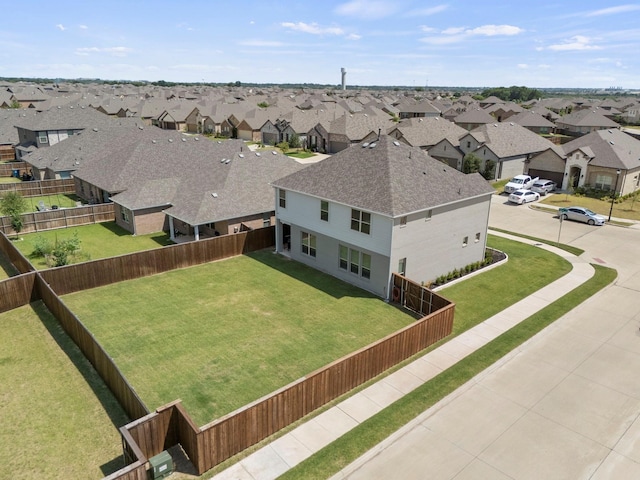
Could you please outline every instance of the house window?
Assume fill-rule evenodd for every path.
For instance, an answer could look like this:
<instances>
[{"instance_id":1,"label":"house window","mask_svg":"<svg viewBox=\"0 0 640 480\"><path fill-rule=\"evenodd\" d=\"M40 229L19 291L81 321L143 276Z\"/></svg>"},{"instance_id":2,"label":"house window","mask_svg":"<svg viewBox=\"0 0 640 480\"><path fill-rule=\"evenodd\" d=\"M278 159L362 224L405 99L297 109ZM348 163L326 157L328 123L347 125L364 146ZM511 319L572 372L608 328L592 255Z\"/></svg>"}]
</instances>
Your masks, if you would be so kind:
<instances>
[{"instance_id":1,"label":"house window","mask_svg":"<svg viewBox=\"0 0 640 480\"><path fill-rule=\"evenodd\" d=\"M448 146L444 145L444 149L442 150L446 151L447 147Z\"/></svg>"},{"instance_id":2,"label":"house window","mask_svg":"<svg viewBox=\"0 0 640 480\"><path fill-rule=\"evenodd\" d=\"M475 243L478 243L479 242L481 237L481 233L479 232L475 234Z\"/></svg>"},{"instance_id":3,"label":"house window","mask_svg":"<svg viewBox=\"0 0 640 480\"><path fill-rule=\"evenodd\" d=\"M363 278L370 279L371 271L371 256L368 254L362 253L362 258L361 275Z\"/></svg>"},{"instance_id":4,"label":"house window","mask_svg":"<svg viewBox=\"0 0 640 480\"><path fill-rule=\"evenodd\" d=\"M610 190L612 189L613 177L608 175L597 175L595 185L594 185L596 189L606 190Z\"/></svg>"},{"instance_id":5,"label":"house window","mask_svg":"<svg viewBox=\"0 0 640 480\"><path fill-rule=\"evenodd\" d=\"M48 143L48 139L47 134L46 132L39 132L38 135L38 139L39 143Z\"/></svg>"},{"instance_id":6,"label":"house window","mask_svg":"<svg viewBox=\"0 0 640 480\"><path fill-rule=\"evenodd\" d=\"M305 232L301 232L301 250L303 254L313 257L316 257L316 236Z\"/></svg>"},{"instance_id":7,"label":"house window","mask_svg":"<svg viewBox=\"0 0 640 480\"><path fill-rule=\"evenodd\" d=\"M403 276L407 275L406 274L406 257L399 260L398 269L398 273Z\"/></svg>"},{"instance_id":8,"label":"house window","mask_svg":"<svg viewBox=\"0 0 640 480\"><path fill-rule=\"evenodd\" d=\"M279 190L279 206L282 208L286 208L286 190L280 189Z\"/></svg>"},{"instance_id":9,"label":"house window","mask_svg":"<svg viewBox=\"0 0 640 480\"><path fill-rule=\"evenodd\" d=\"M356 250L352 249L350 249L350 269L351 273L358 274L359 274L360 264L360 252Z\"/></svg>"},{"instance_id":10,"label":"house window","mask_svg":"<svg viewBox=\"0 0 640 480\"><path fill-rule=\"evenodd\" d=\"M405 227L407 224L407 216L402 216L400 219L400 225L401 227Z\"/></svg>"},{"instance_id":11,"label":"house window","mask_svg":"<svg viewBox=\"0 0 640 480\"><path fill-rule=\"evenodd\" d=\"M361 210L352 209L351 222L351 229L361 232L361 233L370 234L371 214L367 212L359 211Z\"/></svg>"},{"instance_id":12,"label":"house window","mask_svg":"<svg viewBox=\"0 0 640 480\"><path fill-rule=\"evenodd\" d=\"M468 245L468 236L465 236L463 239L463 241L462 246L465 247Z\"/></svg>"},{"instance_id":13,"label":"house window","mask_svg":"<svg viewBox=\"0 0 640 480\"><path fill-rule=\"evenodd\" d=\"M426 212L425 221L430 221L432 217L432 210L429 210Z\"/></svg>"},{"instance_id":14,"label":"house window","mask_svg":"<svg viewBox=\"0 0 640 480\"><path fill-rule=\"evenodd\" d=\"M349 250L346 246L340 245L339 248L339 268L344 270L348 270L348 260Z\"/></svg>"},{"instance_id":15,"label":"house window","mask_svg":"<svg viewBox=\"0 0 640 480\"><path fill-rule=\"evenodd\" d=\"M320 216L321 220L326 221L328 221L329 217L329 206L328 201L321 201Z\"/></svg>"},{"instance_id":16,"label":"house window","mask_svg":"<svg viewBox=\"0 0 640 480\"><path fill-rule=\"evenodd\" d=\"M122 220L126 223L130 223L130 221L129 210L123 207L121 207L121 216Z\"/></svg>"},{"instance_id":17,"label":"house window","mask_svg":"<svg viewBox=\"0 0 640 480\"><path fill-rule=\"evenodd\" d=\"M74 134L74 130L68 130L67 133L68 136L73 136Z\"/></svg>"},{"instance_id":18,"label":"house window","mask_svg":"<svg viewBox=\"0 0 640 480\"><path fill-rule=\"evenodd\" d=\"M269 213L265 213L263 216L263 227L267 227L271 226L271 216Z\"/></svg>"},{"instance_id":19,"label":"house window","mask_svg":"<svg viewBox=\"0 0 640 480\"><path fill-rule=\"evenodd\" d=\"M469 141L467 141L467 148L471 148L471 142Z\"/></svg>"}]
</instances>

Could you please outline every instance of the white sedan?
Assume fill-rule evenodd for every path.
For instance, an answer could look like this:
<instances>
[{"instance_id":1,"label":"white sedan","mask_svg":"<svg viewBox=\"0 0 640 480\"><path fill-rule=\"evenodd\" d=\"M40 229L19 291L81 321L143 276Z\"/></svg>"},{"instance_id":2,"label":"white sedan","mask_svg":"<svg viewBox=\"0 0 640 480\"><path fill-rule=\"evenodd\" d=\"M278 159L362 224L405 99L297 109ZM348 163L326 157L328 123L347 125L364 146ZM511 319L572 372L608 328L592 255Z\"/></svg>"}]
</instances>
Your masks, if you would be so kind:
<instances>
[{"instance_id":1,"label":"white sedan","mask_svg":"<svg viewBox=\"0 0 640 480\"><path fill-rule=\"evenodd\" d=\"M508 201L517 204L522 204L539 200L540 196L539 193L535 192L531 190L520 189L511 193L508 198Z\"/></svg>"}]
</instances>

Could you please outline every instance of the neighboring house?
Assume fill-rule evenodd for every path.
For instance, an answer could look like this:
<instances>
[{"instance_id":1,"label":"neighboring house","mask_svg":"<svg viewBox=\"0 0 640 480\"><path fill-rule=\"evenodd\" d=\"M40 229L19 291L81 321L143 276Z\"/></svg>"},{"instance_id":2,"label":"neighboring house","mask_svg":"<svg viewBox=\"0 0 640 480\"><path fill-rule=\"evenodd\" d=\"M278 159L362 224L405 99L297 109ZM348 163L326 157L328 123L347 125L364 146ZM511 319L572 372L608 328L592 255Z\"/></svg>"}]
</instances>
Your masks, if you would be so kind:
<instances>
[{"instance_id":1,"label":"neighboring house","mask_svg":"<svg viewBox=\"0 0 640 480\"><path fill-rule=\"evenodd\" d=\"M483 161L483 170L488 159L496 163L495 179L509 178L522 173L526 170L526 162L534 155L550 148L553 144L548 140L513 122L501 122L482 126L464 135L459 141L459 148L463 155L473 153Z\"/></svg>"},{"instance_id":2,"label":"neighboring house","mask_svg":"<svg viewBox=\"0 0 640 480\"><path fill-rule=\"evenodd\" d=\"M425 99L420 101L410 100L405 100L399 103L395 104L395 106L399 111L399 118L401 119L425 117L438 117L441 115L441 111L430 102Z\"/></svg>"},{"instance_id":3,"label":"neighboring house","mask_svg":"<svg viewBox=\"0 0 640 480\"><path fill-rule=\"evenodd\" d=\"M598 130L586 135L577 138L561 146L534 156L528 165L530 174L543 175L561 185L565 190L572 186L586 186L606 190L614 190L622 196L636 191L640 185L640 141L618 129L608 130Z\"/></svg>"},{"instance_id":4,"label":"neighboring house","mask_svg":"<svg viewBox=\"0 0 640 480\"><path fill-rule=\"evenodd\" d=\"M105 125L109 125L112 119L105 115L91 108L67 106L55 108L44 112L24 111L22 115L16 119L14 125L17 129L19 141L16 151L18 159L29 162L29 159L22 157L41 148L48 148L77 134L88 128L99 128Z\"/></svg>"},{"instance_id":5,"label":"neighboring house","mask_svg":"<svg viewBox=\"0 0 640 480\"><path fill-rule=\"evenodd\" d=\"M455 269L480 260L484 257L489 212L493 188L478 174L466 175L430 157L421 149L404 144L387 135L382 135L375 141L354 146L300 171L273 182L276 204L276 251L385 298L390 298L389 284L392 273L397 272L417 282L429 282Z\"/></svg>"},{"instance_id":6,"label":"neighboring house","mask_svg":"<svg viewBox=\"0 0 640 480\"><path fill-rule=\"evenodd\" d=\"M31 113L18 109L6 109L4 110L0 110L0 161L10 161L15 160L16 156L15 149L19 142L19 138L17 130L14 126L16 122L23 113Z\"/></svg>"},{"instance_id":7,"label":"neighboring house","mask_svg":"<svg viewBox=\"0 0 640 480\"><path fill-rule=\"evenodd\" d=\"M468 131L470 131L483 125L494 123L496 120L488 112L481 108L472 108L456 116L453 120L455 124Z\"/></svg>"},{"instance_id":8,"label":"neighboring house","mask_svg":"<svg viewBox=\"0 0 640 480\"><path fill-rule=\"evenodd\" d=\"M559 133L575 136L585 135L594 131L605 129L618 128L621 126L598 111L590 109L585 109L575 110L571 113L560 118L555 122Z\"/></svg>"},{"instance_id":9,"label":"neighboring house","mask_svg":"<svg viewBox=\"0 0 640 480\"><path fill-rule=\"evenodd\" d=\"M427 118L417 118L404 120L392 127L388 134L398 140L400 140L411 146L419 147L424 150L428 150L432 147L440 142L444 139L448 139L452 143L457 143L458 139L467 132L457 125L441 117L429 117Z\"/></svg>"},{"instance_id":10,"label":"neighboring house","mask_svg":"<svg viewBox=\"0 0 640 480\"><path fill-rule=\"evenodd\" d=\"M393 123L391 117L387 114L378 109L369 107L364 113L352 114L346 114L330 122L328 130L328 136L327 153L336 153L362 141L368 135L372 132L386 132ZM319 126L316 130L320 135L324 134Z\"/></svg>"},{"instance_id":11,"label":"neighboring house","mask_svg":"<svg viewBox=\"0 0 640 480\"><path fill-rule=\"evenodd\" d=\"M532 110L523 110L522 112L509 117L509 121L520 125L537 134L552 134L555 130L555 124Z\"/></svg>"},{"instance_id":12,"label":"neighboring house","mask_svg":"<svg viewBox=\"0 0 640 480\"><path fill-rule=\"evenodd\" d=\"M490 105L485 108L485 111L494 117L496 121L501 122L505 121L513 116L524 111L522 107L513 102L508 102L506 103L499 103Z\"/></svg>"},{"instance_id":13,"label":"neighboring house","mask_svg":"<svg viewBox=\"0 0 640 480\"><path fill-rule=\"evenodd\" d=\"M203 129L202 122L202 116L198 108L191 102L180 103L174 107L164 111L152 123L164 130L177 130L183 132L198 133L202 133Z\"/></svg>"},{"instance_id":14,"label":"neighboring house","mask_svg":"<svg viewBox=\"0 0 640 480\"><path fill-rule=\"evenodd\" d=\"M198 241L201 237L229 234L273 224L274 218L273 193L269 181L304 168L297 161L280 154L267 152L263 154L250 152L240 140L212 141L199 136L187 137L179 133L165 131L154 128L130 129L117 137L117 147L112 146L108 154L98 148L91 159L87 159L73 174L76 182L76 193L85 200L114 201L117 223L133 234L145 234L167 230L173 240L178 234L191 235Z\"/></svg>"}]
</instances>

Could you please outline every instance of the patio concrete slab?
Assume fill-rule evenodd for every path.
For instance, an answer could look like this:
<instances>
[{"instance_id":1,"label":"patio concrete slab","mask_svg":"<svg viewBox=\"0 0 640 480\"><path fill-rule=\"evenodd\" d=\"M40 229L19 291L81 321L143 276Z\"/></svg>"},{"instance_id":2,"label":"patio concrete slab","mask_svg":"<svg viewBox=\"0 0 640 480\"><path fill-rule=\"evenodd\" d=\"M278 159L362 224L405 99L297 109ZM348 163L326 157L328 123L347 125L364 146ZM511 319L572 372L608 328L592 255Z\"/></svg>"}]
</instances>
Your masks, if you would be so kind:
<instances>
[{"instance_id":1,"label":"patio concrete slab","mask_svg":"<svg viewBox=\"0 0 640 480\"><path fill-rule=\"evenodd\" d=\"M464 390L464 394L453 399L444 407L433 411L422 423L425 427L442 436L467 452L477 456L498 438L520 418L528 411L523 407L501 396L481 385L475 384ZM483 411L482 415L477 415L477 411Z\"/></svg>"},{"instance_id":2,"label":"patio concrete slab","mask_svg":"<svg viewBox=\"0 0 640 480\"><path fill-rule=\"evenodd\" d=\"M512 478L520 480L558 479L585 479L590 477L610 451L606 447L543 417L530 411L515 423L508 431L482 453L479 458Z\"/></svg>"},{"instance_id":3,"label":"patio concrete slab","mask_svg":"<svg viewBox=\"0 0 640 480\"><path fill-rule=\"evenodd\" d=\"M613 448L623 434L632 424L637 417L640 406L640 400L611 389L577 375L571 375L565 379L533 408L533 411L590 439L608 447Z\"/></svg>"}]
</instances>

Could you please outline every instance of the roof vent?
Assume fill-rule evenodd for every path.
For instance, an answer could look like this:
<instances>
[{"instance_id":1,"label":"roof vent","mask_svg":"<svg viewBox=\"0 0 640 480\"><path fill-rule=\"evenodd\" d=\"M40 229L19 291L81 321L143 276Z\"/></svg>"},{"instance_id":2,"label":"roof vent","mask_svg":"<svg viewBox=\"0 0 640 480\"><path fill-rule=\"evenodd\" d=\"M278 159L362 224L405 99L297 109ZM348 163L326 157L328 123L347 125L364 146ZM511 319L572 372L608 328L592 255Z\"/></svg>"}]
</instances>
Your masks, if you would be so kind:
<instances>
[{"instance_id":1,"label":"roof vent","mask_svg":"<svg viewBox=\"0 0 640 480\"><path fill-rule=\"evenodd\" d=\"M241 158L244 158L244 154L241 153L237 155Z\"/></svg>"},{"instance_id":2,"label":"roof vent","mask_svg":"<svg viewBox=\"0 0 640 480\"><path fill-rule=\"evenodd\" d=\"M219 144L223 143L219 140L219 141L216 142Z\"/></svg>"},{"instance_id":3,"label":"roof vent","mask_svg":"<svg viewBox=\"0 0 640 480\"><path fill-rule=\"evenodd\" d=\"M217 198L218 196L219 195L215 192L214 192L211 194L213 198Z\"/></svg>"},{"instance_id":4,"label":"roof vent","mask_svg":"<svg viewBox=\"0 0 640 480\"><path fill-rule=\"evenodd\" d=\"M362 148L365 148L369 146L369 142L366 142L362 144Z\"/></svg>"},{"instance_id":5,"label":"roof vent","mask_svg":"<svg viewBox=\"0 0 640 480\"><path fill-rule=\"evenodd\" d=\"M509 125L514 126L514 123L512 122L509 123L511 124Z\"/></svg>"},{"instance_id":6,"label":"roof vent","mask_svg":"<svg viewBox=\"0 0 640 480\"><path fill-rule=\"evenodd\" d=\"M612 145L614 145L614 142L612 141L608 142Z\"/></svg>"},{"instance_id":7,"label":"roof vent","mask_svg":"<svg viewBox=\"0 0 640 480\"><path fill-rule=\"evenodd\" d=\"M498 125L497 123L492 125L495 127L499 126Z\"/></svg>"},{"instance_id":8,"label":"roof vent","mask_svg":"<svg viewBox=\"0 0 640 480\"><path fill-rule=\"evenodd\" d=\"M279 155L278 154L275 150L271 152L273 153L271 154L275 155Z\"/></svg>"},{"instance_id":9,"label":"roof vent","mask_svg":"<svg viewBox=\"0 0 640 480\"><path fill-rule=\"evenodd\" d=\"M258 158L259 157L261 156L260 152L255 152L255 154Z\"/></svg>"},{"instance_id":10,"label":"roof vent","mask_svg":"<svg viewBox=\"0 0 640 480\"><path fill-rule=\"evenodd\" d=\"M142 126L138 126L139 131L140 130L143 130L145 128Z\"/></svg>"},{"instance_id":11,"label":"roof vent","mask_svg":"<svg viewBox=\"0 0 640 480\"><path fill-rule=\"evenodd\" d=\"M181 142L186 142L186 139L184 138L180 139L183 141Z\"/></svg>"},{"instance_id":12,"label":"roof vent","mask_svg":"<svg viewBox=\"0 0 640 480\"><path fill-rule=\"evenodd\" d=\"M194 140L197 141L199 140L199 137L194 137Z\"/></svg>"},{"instance_id":13,"label":"roof vent","mask_svg":"<svg viewBox=\"0 0 640 480\"><path fill-rule=\"evenodd\" d=\"M174 142L173 141L173 139L169 138L168 141L170 143Z\"/></svg>"},{"instance_id":14,"label":"roof vent","mask_svg":"<svg viewBox=\"0 0 640 480\"><path fill-rule=\"evenodd\" d=\"M227 158L222 158L220 161L220 163L224 163L226 159Z\"/></svg>"},{"instance_id":15,"label":"roof vent","mask_svg":"<svg viewBox=\"0 0 640 480\"><path fill-rule=\"evenodd\" d=\"M398 141L394 141L393 144L396 146L400 146L400 143Z\"/></svg>"},{"instance_id":16,"label":"roof vent","mask_svg":"<svg viewBox=\"0 0 640 480\"><path fill-rule=\"evenodd\" d=\"M225 160L225 164L229 164L231 162L231 158Z\"/></svg>"},{"instance_id":17,"label":"roof vent","mask_svg":"<svg viewBox=\"0 0 640 480\"><path fill-rule=\"evenodd\" d=\"M369 148L374 148L377 144L374 142L369 144Z\"/></svg>"},{"instance_id":18,"label":"roof vent","mask_svg":"<svg viewBox=\"0 0 640 480\"><path fill-rule=\"evenodd\" d=\"M98 130L95 126L92 130L95 132L98 132Z\"/></svg>"}]
</instances>

